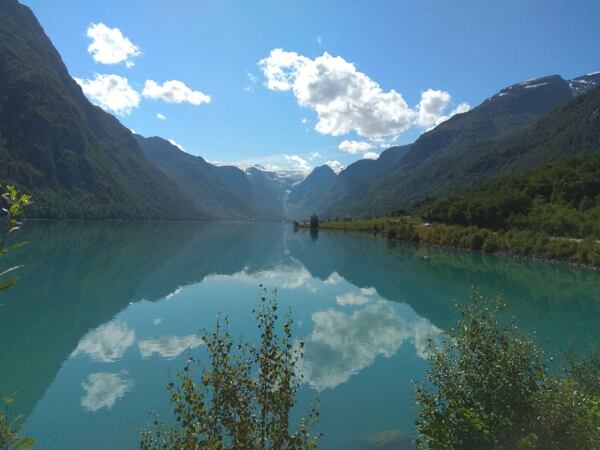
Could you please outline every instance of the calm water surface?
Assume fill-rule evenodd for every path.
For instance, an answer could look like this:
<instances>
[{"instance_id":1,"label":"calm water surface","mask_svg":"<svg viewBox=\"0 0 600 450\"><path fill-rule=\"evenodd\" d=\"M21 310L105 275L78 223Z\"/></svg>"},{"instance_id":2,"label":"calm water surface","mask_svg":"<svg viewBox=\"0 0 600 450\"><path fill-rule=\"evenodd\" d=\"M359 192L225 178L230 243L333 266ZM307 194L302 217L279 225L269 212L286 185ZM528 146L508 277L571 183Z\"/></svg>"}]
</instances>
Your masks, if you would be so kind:
<instances>
[{"instance_id":1,"label":"calm water surface","mask_svg":"<svg viewBox=\"0 0 600 450\"><path fill-rule=\"evenodd\" d=\"M26 264L20 283L1 298L5 305L0 314L0 388L18 395L14 409L27 415L27 433L38 439L40 450L136 449L138 431L148 421L150 410L168 418L170 410L165 386L183 365L190 351L201 357L205 356L199 330L212 327L217 313L229 315L234 333L255 340L257 335L250 311L258 299L259 284L278 289L279 304L292 307L298 336L306 338L306 353L302 368L306 382L300 393L300 411L318 396L321 414L319 429L325 433L321 448L326 450L407 449L415 428L411 380L421 380L427 367L423 357L427 336L435 336L456 318L455 302L466 297L471 286L478 286L484 293L503 294L522 327L536 332L538 341L549 352L585 349L600 341L600 274L557 265L395 244L361 235L326 232L312 237L306 232L293 233L290 226L257 224L49 224L28 224L23 233L33 243L18 255L18 261Z\"/></svg>"}]
</instances>

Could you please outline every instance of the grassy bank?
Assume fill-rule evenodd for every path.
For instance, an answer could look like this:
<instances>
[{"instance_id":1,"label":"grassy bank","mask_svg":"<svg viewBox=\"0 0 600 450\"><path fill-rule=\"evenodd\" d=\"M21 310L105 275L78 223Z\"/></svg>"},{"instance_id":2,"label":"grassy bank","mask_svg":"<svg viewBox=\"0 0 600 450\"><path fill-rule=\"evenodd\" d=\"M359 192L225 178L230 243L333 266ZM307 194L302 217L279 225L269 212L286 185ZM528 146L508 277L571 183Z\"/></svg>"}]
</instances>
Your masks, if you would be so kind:
<instances>
[{"instance_id":1,"label":"grassy bank","mask_svg":"<svg viewBox=\"0 0 600 450\"><path fill-rule=\"evenodd\" d=\"M541 259L600 268L600 243L592 238L582 239L551 236L545 233L523 230L496 231L472 226L429 224L411 216L403 218L380 218L321 222L319 229L326 229L364 232L368 232L388 239L436 246L483 251L487 253Z\"/></svg>"}]
</instances>

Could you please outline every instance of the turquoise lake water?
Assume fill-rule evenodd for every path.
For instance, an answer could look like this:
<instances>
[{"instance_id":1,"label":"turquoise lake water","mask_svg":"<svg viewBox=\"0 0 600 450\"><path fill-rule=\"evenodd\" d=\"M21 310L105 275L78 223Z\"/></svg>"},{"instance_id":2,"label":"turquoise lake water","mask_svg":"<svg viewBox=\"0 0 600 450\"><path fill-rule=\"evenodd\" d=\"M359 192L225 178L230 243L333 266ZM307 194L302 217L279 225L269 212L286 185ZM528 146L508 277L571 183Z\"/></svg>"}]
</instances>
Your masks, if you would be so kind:
<instances>
[{"instance_id":1,"label":"turquoise lake water","mask_svg":"<svg viewBox=\"0 0 600 450\"><path fill-rule=\"evenodd\" d=\"M277 289L280 306L293 308L296 335L305 337L306 349L302 369L305 379L299 398L300 413L318 396L321 415L318 430L324 433L320 448L327 450L409 449L414 429L413 380L422 380L427 367L424 352L428 335L435 337L457 317L455 302L466 300L471 285L490 295L502 294L522 328L536 332L537 339L547 352L584 351L600 341L600 273L560 265L392 243L366 235L322 231L316 236L302 230L295 234L290 226L276 224L108 223L28 223L21 235L32 243L10 258L25 265L18 284L0 296L0 385L3 394L15 392L17 400L12 409L27 416L27 434L37 438L41 450L133 449L137 446L139 430L148 422L150 411L168 418L170 410L165 386L183 366L190 351L201 358L205 355L199 330L213 327L218 312L229 316L233 334L256 340L257 333L251 310L256 305L260 284Z\"/></svg>"}]
</instances>

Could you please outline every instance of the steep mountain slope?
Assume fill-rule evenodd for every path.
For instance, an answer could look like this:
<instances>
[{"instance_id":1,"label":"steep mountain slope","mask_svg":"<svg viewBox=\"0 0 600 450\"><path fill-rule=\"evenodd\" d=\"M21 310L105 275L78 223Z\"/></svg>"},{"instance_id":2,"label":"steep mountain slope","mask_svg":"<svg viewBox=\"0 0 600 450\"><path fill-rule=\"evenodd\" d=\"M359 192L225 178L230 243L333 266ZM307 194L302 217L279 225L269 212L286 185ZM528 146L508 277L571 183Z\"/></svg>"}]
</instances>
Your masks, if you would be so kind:
<instances>
[{"instance_id":1,"label":"steep mountain slope","mask_svg":"<svg viewBox=\"0 0 600 450\"><path fill-rule=\"evenodd\" d=\"M587 92L595 87L600 84L600 72L595 72L586 75L575 78L570 81L570 85L573 93L573 95L579 95Z\"/></svg>"},{"instance_id":2,"label":"steep mountain slope","mask_svg":"<svg viewBox=\"0 0 600 450\"><path fill-rule=\"evenodd\" d=\"M308 217L315 212L314 207L319 204L323 196L327 194L332 187L336 179L336 173L332 170L330 166L325 164L317 167L301 182L293 186L287 198L286 206L286 210L288 217L297 218L304 218Z\"/></svg>"},{"instance_id":3,"label":"steep mountain slope","mask_svg":"<svg viewBox=\"0 0 600 450\"><path fill-rule=\"evenodd\" d=\"M360 160L350 165L339 174L335 183L324 197L319 207L325 216L332 217L350 214L357 199L359 199L379 180L386 177L399 165L401 160L407 155L410 150L411 146L406 146L392 147L382 152L377 160L364 159Z\"/></svg>"},{"instance_id":4,"label":"steep mountain slope","mask_svg":"<svg viewBox=\"0 0 600 450\"><path fill-rule=\"evenodd\" d=\"M205 161L202 157L189 154L160 137L145 138L135 134L136 140L148 159L173 180L175 184L179 185L193 201L214 218L224 220L258 220L279 219L283 218L282 200L277 197L277 188L268 185L268 181L260 177L267 177L259 170L248 174L234 166L215 166Z\"/></svg>"},{"instance_id":5,"label":"steep mountain slope","mask_svg":"<svg viewBox=\"0 0 600 450\"><path fill-rule=\"evenodd\" d=\"M568 109L588 98L591 92L580 95L570 102L573 97L571 83L558 76L550 76L509 86L469 112L455 116L420 137L389 176L380 179L350 204L340 205L337 209L345 209L345 214L381 214L397 208L404 208L427 199L463 190L470 186L511 170L523 170L577 151L577 145L571 145L563 151L545 152L541 149L519 149L523 139L530 139L542 130L528 134L532 124L549 112L562 105ZM550 126L559 130L573 119L568 113L559 111ZM541 136L532 146L542 146L550 142L551 135Z\"/></svg>"},{"instance_id":6,"label":"steep mountain slope","mask_svg":"<svg viewBox=\"0 0 600 450\"><path fill-rule=\"evenodd\" d=\"M346 168L332 180L322 183L322 189L316 190L317 185L310 187L306 187L313 184L313 180L307 178L306 182L295 185L290 194L288 208L288 218L304 218L311 214L316 213L330 217L347 214L355 198L359 197L367 191L372 184L392 172L411 146L390 147L382 153L377 160L364 159L357 161Z\"/></svg>"},{"instance_id":7,"label":"steep mountain slope","mask_svg":"<svg viewBox=\"0 0 600 450\"><path fill-rule=\"evenodd\" d=\"M29 214L35 217L62 218L203 218L207 217L162 173L146 160L131 133L112 116L90 104L75 81L70 76L60 57L31 11L14 0L3 0L0 4L0 162L0 182L13 183L33 195L35 203Z\"/></svg>"}]
</instances>

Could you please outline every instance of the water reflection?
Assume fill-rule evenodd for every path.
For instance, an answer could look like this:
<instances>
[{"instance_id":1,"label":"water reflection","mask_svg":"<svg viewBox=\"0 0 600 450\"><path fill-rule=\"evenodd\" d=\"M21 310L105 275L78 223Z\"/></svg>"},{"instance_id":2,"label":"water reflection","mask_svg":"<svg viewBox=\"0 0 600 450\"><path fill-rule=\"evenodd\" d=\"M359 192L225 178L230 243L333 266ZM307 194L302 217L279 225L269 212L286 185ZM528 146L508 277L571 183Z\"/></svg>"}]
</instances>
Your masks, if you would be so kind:
<instances>
[{"instance_id":1,"label":"water reflection","mask_svg":"<svg viewBox=\"0 0 600 450\"><path fill-rule=\"evenodd\" d=\"M81 405L84 410L94 412L104 408L111 409L116 402L126 394L133 389L134 382L128 378L126 373L109 373L102 372L90 374L82 384L85 394L81 399Z\"/></svg>"},{"instance_id":2,"label":"water reflection","mask_svg":"<svg viewBox=\"0 0 600 450\"><path fill-rule=\"evenodd\" d=\"M122 358L128 348L134 344L135 338L135 331L130 329L125 323L118 321L112 321L101 326L90 332L82 338L72 356L77 356L82 354L86 354L95 361L104 362L114 362Z\"/></svg>"},{"instance_id":3,"label":"water reflection","mask_svg":"<svg viewBox=\"0 0 600 450\"><path fill-rule=\"evenodd\" d=\"M411 340L419 349L418 354L423 355L424 340L429 334L433 337L439 334L439 330L422 319L417 319L412 322L398 314L391 304L384 301L378 301L351 313L330 309L312 314L313 330L306 340L304 358L301 362L300 367L306 381L317 390L333 388L347 381L352 375L369 366L379 356L390 358L406 340Z\"/></svg>"},{"instance_id":4,"label":"water reflection","mask_svg":"<svg viewBox=\"0 0 600 450\"><path fill-rule=\"evenodd\" d=\"M203 344L203 340L199 337L195 335L189 335L187 336L163 336L155 339L139 340L138 345L142 358L147 358L156 353L163 358L168 359L174 359L186 350L191 350Z\"/></svg>"},{"instance_id":5,"label":"water reflection","mask_svg":"<svg viewBox=\"0 0 600 450\"><path fill-rule=\"evenodd\" d=\"M135 428L135 420L145 421L150 410L163 408L163 391L169 368L179 367L187 349L203 352L199 329L212 326L217 312L230 314L236 335L254 336L250 310L257 298L258 284L279 288L282 307L292 306L299 333L306 337L305 358L302 367L309 390L319 389L323 407L322 424L330 440L327 448L349 450L366 441L370 449L401 442L404 435L392 432L400 425L410 432L413 421L410 379L422 377L427 339L456 319L454 300L466 297L469 287L476 285L485 293L505 293L510 309L527 329L534 329L546 349L565 348L568 338L576 348L584 348L600 338L597 320L600 314L600 274L566 267L460 252L405 246L353 234L321 232L316 242L307 229L295 233L287 226L256 224L47 224L27 224L24 237L32 242L28 249L12 256L27 267L21 272L22 282L7 292L0 321L0 384L5 392L17 392L16 410L30 416L30 423L37 436L76 436L68 430L77 428L83 440L93 427L100 434L107 426ZM128 448L118 440L130 435L135 446L136 431L118 428L110 448ZM107 417L92 423L72 412L75 406ZM82 443L57 443L43 448L84 448ZM59 406L70 420L51 412Z\"/></svg>"},{"instance_id":6,"label":"water reflection","mask_svg":"<svg viewBox=\"0 0 600 450\"><path fill-rule=\"evenodd\" d=\"M361 288L359 292L348 292L341 295L336 296L336 303L341 306L348 305L363 305L369 302L371 298L377 291L373 288Z\"/></svg>"},{"instance_id":7,"label":"water reflection","mask_svg":"<svg viewBox=\"0 0 600 450\"><path fill-rule=\"evenodd\" d=\"M413 443L413 439L403 431L394 429L395 430L387 430L374 434L367 439L364 446L365 449L394 450L412 450L416 449Z\"/></svg>"}]
</instances>

